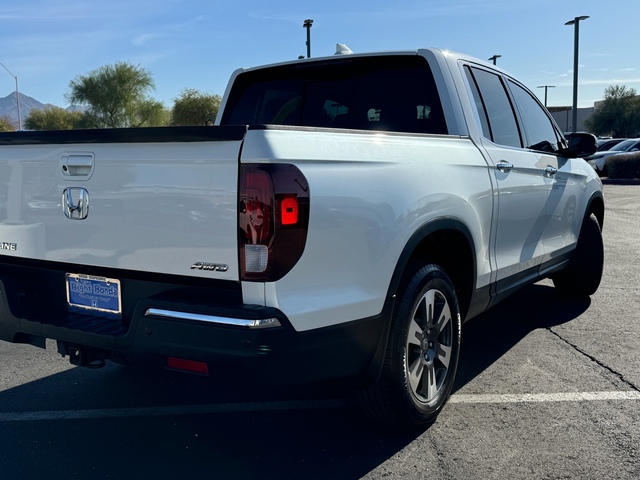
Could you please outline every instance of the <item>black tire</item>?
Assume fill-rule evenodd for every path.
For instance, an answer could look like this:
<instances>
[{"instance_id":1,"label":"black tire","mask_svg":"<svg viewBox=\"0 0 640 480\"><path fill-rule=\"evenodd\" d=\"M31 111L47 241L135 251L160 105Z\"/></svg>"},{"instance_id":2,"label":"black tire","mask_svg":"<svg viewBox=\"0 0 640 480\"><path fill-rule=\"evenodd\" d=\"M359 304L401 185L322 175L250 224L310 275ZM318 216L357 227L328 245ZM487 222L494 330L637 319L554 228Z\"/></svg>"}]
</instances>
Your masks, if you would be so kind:
<instances>
[{"instance_id":1,"label":"black tire","mask_svg":"<svg viewBox=\"0 0 640 480\"><path fill-rule=\"evenodd\" d=\"M604 248L601 229L596 216L592 214L583 221L577 244L567 268L553 277L555 287L563 294L574 297L586 297L594 294L597 290L601 281L604 264Z\"/></svg>"},{"instance_id":2,"label":"black tire","mask_svg":"<svg viewBox=\"0 0 640 480\"><path fill-rule=\"evenodd\" d=\"M413 275L400 299L391 324L383 369L377 382L359 394L362 405L371 416L382 423L398 428L425 427L434 421L449 398L453 385L459 357L461 336L461 321L457 299L452 281L438 265L425 265Z\"/></svg>"}]
</instances>

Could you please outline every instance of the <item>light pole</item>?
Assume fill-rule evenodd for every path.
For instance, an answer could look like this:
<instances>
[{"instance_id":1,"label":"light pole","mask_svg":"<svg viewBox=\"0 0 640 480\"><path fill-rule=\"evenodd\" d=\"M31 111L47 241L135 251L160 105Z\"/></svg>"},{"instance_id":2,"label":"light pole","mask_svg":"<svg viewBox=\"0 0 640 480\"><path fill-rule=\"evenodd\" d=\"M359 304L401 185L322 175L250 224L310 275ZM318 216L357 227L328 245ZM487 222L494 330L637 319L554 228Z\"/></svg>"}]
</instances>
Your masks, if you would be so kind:
<instances>
[{"instance_id":1,"label":"light pole","mask_svg":"<svg viewBox=\"0 0 640 480\"><path fill-rule=\"evenodd\" d=\"M307 49L307 58L311 58L311 40L310 31L313 23L313 19L306 19L303 24L303 28L307 28L307 39L306 43Z\"/></svg>"},{"instance_id":2,"label":"light pole","mask_svg":"<svg viewBox=\"0 0 640 480\"><path fill-rule=\"evenodd\" d=\"M0 63L1 66L13 77L14 77L16 86L16 95L17 109L19 126L18 130L22 130L20 103L18 85L18 81L17 76L13 75L4 64Z\"/></svg>"},{"instance_id":3,"label":"light pole","mask_svg":"<svg viewBox=\"0 0 640 480\"><path fill-rule=\"evenodd\" d=\"M497 63L497 59L501 57L502 56L497 54L495 55L494 55L487 60L492 61L493 65L496 65Z\"/></svg>"},{"instance_id":4,"label":"light pole","mask_svg":"<svg viewBox=\"0 0 640 480\"><path fill-rule=\"evenodd\" d=\"M555 86L551 85L544 85L536 87L539 88L544 88L545 90L544 101L544 105L546 109L547 106L547 96L548 88L555 88Z\"/></svg>"},{"instance_id":5,"label":"light pole","mask_svg":"<svg viewBox=\"0 0 640 480\"><path fill-rule=\"evenodd\" d=\"M577 109L578 87L578 68L579 46L579 22L591 18L588 16L579 16L570 21L566 22L565 25L574 25L574 55L573 78L573 93L572 116L572 133L575 133L577 128Z\"/></svg>"}]
</instances>

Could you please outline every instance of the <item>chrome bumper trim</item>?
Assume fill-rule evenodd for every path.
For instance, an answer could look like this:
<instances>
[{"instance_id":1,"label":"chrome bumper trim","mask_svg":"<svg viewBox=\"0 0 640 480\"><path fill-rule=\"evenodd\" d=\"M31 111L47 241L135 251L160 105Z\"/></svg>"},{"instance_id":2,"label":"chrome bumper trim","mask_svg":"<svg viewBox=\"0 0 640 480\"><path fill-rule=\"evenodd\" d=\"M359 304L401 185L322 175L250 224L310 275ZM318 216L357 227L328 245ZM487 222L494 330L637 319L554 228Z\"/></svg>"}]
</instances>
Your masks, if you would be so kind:
<instances>
[{"instance_id":1,"label":"chrome bumper trim","mask_svg":"<svg viewBox=\"0 0 640 480\"><path fill-rule=\"evenodd\" d=\"M148 308L145 312L145 317L159 317L174 320L184 320L211 323L232 326L237 326L254 329L277 327L282 326L277 318L251 319L241 319L211 315L207 315L153 308Z\"/></svg>"}]
</instances>

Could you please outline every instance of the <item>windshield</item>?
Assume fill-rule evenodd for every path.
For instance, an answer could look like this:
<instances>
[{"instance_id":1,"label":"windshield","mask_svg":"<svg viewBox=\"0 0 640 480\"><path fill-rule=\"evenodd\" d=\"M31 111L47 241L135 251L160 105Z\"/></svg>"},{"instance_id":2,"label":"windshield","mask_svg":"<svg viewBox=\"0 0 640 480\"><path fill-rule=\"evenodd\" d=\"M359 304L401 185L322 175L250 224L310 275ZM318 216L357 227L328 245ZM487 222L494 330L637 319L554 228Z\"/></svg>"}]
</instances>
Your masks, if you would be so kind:
<instances>
[{"instance_id":1,"label":"windshield","mask_svg":"<svg viewBox=\"0 0 640 480\"><path fill-rule=\"evenodd\" d=\"M425 58L416 55L391 56L352 57L313 62L304 62L249 71L241 74L236 78L221 120L222 125L245 125L266 124L426 133L446 134L447 130L440 101L434 79Z\"/></svg>"}]
</instances>

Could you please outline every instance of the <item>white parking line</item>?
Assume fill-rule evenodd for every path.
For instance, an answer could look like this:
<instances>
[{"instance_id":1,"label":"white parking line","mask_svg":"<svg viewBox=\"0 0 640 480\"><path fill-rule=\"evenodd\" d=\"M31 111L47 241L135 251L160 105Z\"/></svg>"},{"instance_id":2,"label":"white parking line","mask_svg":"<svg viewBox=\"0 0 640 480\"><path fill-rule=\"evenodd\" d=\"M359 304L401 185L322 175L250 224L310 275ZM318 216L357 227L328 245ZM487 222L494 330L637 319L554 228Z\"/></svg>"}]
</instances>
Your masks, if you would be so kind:
<instances>
[{"instance_id":1,"label":"white parking line","mask_svg":"<svg viewBox=\"0 0 640 480\"><path fill-rule=\"evenodd\" d=\"M548 393L532 394L458 394L454 395L450 398L449 403L458 404L493 404L516 403L557 402L574 402L597 401L626 400L640 400L640 392L636 391L604 391L602 392Z\"/></svg>"},{"instance_id":2,"label":"white parking line","mask_svg":"<svg viewBox=\"0 0 640 480\"><path fill-rule=\"evenodd\" d=\"M0 422L58 420L71 420L134 417L187 415L258 412L296 410L316 410L338 408L344 408L354 404L348 400L342 398L336 400L257 402L174 406L129 408L51 411L14 412L0 413Z\"/></svg>"},{"instance_id":3,"label":"white parking line","mask_svg":"<svg viewBox=\"0 0 640 480\"><path fill-rule=\"evenodd\" d=\"M12 412L0 413L0 422L100 419L111 418L166 416L259 412L297 410L316 410L342 408L346 408L354 406L353 402L348 399L336 399L334 400L308 401L288 401L244 403L235 403L132 408L79 410ZM536 394L454 394L449 400L449 404L487 404L561 402L610 401L640 400L640 391L606 391L604 392L588 392Z\"/></svg>"}]
</instances>

